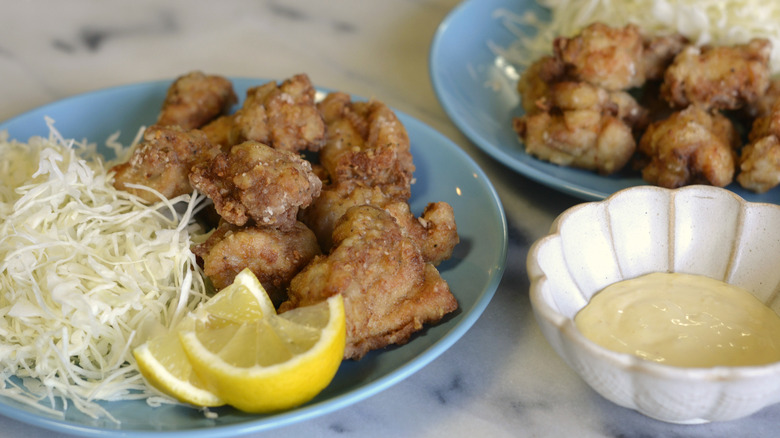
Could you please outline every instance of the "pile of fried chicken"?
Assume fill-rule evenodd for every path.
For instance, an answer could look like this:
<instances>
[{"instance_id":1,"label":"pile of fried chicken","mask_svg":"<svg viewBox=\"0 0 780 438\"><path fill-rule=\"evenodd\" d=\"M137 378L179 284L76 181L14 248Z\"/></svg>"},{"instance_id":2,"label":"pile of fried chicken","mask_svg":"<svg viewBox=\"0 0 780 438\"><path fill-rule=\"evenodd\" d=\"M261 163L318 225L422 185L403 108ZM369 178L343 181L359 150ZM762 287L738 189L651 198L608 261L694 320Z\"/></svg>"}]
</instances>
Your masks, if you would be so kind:
<instances>
[{"instance_id":1,"label":"pile of fried chicken","mask_svg":"<svg viewBox=\"0 0 780 438\"><path fill-rule=\"evenodd\" d=\"M156 124L146 129L142 140L133 150L128 160L114 167L116 188L132 192L150 203L198 191L213 202L214 229L205 242L193 246L206 275L217 290L230 285L237 274L247 267L253 271L281 311L320 302L337 293L344 297L348 341L344 358L359 359L372 350L404 343L425 324L436 323L459 306L436 266L450 257L459 240L452 207L445 202L431 202L418 218L409 210L414 168L407 131L390 107L378 101L353 101L350 95L335 91L316 102L316 91L306 74L298 74L279 83L269 82L249 89L241 108L231 111L238 99L229 79L196 71L177 78L169 88ZM305 153L314 154L316 159L304 159Z\"/></svg>"},{"instance_id":2,"label":"pile of fried chicken","mask_svg":"<svg viewBox=\"0 0 780 438\"><path fill-rule=\"evenodd\" d=\"M780 80L771 78L769 62L772 47L770 40L755 38L744 44L729 46L695 46L678 34L648 37L633 23L619 29L595 22L571 38L559 37L554 40L552 54L536 60L522 75L517 85L525 115L513 119L513 127L528 154L555 164L583 168L608 176L625 168L639 170L648 183L670 188L693 184L706 184L723 187L736 180L743 188L762 193L780 184ZM741 131L747 132L747 144L743 144Z\"/></svg>"}]
</instances>

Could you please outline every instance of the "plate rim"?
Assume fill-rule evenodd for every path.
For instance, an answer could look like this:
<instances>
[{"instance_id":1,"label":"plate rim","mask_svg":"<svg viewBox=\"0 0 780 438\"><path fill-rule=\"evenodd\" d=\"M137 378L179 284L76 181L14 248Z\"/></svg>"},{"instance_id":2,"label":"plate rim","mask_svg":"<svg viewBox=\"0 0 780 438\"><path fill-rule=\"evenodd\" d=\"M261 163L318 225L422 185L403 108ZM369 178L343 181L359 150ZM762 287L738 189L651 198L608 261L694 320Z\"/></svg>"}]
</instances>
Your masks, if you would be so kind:
<instances>
[{"instance_id":1,"label":"plate rim","mask_svg":"<svg viewBox=\"0 0 780 438\"><path fill-rule=\"evenodd\" d=\"M504 208L497 191L484 170L461 148L445 135L418 119L396 108L391 107L412 136L410 127L426 136L435 138L440 147L446 148L449 154L454 155L467 167L476 174L492 200L499 227L501 245L495 255L495 265L487 273L487 280L481 293L475 297L474 305L464 312L462 319L439 339L401 366L375 380L336 396L284 412L236 423L213 426L161 431L99 427L46 416L9 405L0 399L0 415L37 427L53 431L85 436L100 437L117 434L124 436L156 436L219 437L271 430L319 417L357 403L381 392L401 382L428 365L450 348L468 332L490 303L497 290L505 272L508 250L508 226ZM25 111L0 122L0 132L7 131L10 125L35 116L50 107L93 98L101 94L122 92L135 88L146 90L172 83L175 77L108 86L68 96ZM234 84L248 82L260 84L277 79L259 78L244 76L225 76ZM369 100L361 96L350 94L354 100ZM334 90L316 86L317 91L328 92ZM25 143L29 139L16 139ZM145 403L144 399L132 402ZM96 139L86 139L92 142Z\"/></svg>"}]
</instances>

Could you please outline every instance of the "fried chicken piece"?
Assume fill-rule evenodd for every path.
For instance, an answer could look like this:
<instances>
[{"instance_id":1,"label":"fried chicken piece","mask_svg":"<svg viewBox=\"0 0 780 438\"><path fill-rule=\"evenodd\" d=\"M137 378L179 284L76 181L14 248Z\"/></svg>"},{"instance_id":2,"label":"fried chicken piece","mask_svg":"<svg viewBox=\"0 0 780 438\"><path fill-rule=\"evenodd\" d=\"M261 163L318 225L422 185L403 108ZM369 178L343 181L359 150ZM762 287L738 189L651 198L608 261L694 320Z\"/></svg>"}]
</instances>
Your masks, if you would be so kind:
<instances>
[{"instance_id":1,"label":"fried chicken piece","mask_svg":"<svg viewBox=\"0 0 780 438\"><path fill-rule=\"evenodd\" d=\"M641 105L631 94L621 91L613 91L608 93L608 100L605 106L606 111L613 114L630 128L636 134L644 131L650 123L650 114L649 110Z\"/></svg>"},{"instance_id":2,"label":"fried chicken piece","mask_svg":"<svg viewBox=\"0 0 780 438\"><path fill-rule=\"evenodd\" d=\"M621 91L608 91L602 88L582 82L565 81L549 85L549 93L550 111L557 109L563 111L592 110L607 115L613 115L628 125L631 129L645 129L647 122L647 111L628 93Z\"/></svg>"},{"instance_id":3,"label":"fried chicken piece","mask_svg":"<svg viewBox=\"0 0 780 438\"><path fill-rule=\"evenodd\" d=\"M758 117L753 121L751 129L748 135L749 140L754 141L770 135L780 136L780 100L776 100L772 104L769 110L765 115Z\"/></svg>"},{"instance_id":4,"label":"fried chicken piece","mask_svg":"<svg viewBox=\"0 0 780 438\"><path fill-rule=\"evenodd\" d=\"M520 77L517 83L517 90L521 98L521 103L526 115L532 115L540 112L549 111L551 103L549 102L550 84L561 81L564 73L564 67L562 62L558 59L552 56L545 56L536 61L527 68Z\"/></svg>"},{"instance_id":5,"label":"fried chicken piece","mask_svg":"<svg viewBox=\"0 0 780 438\"><path fill-rule=\"evenodd\" d=\"M583 29L580 34L571 38L561 37L556 38L553 43L554 55L564 63L566 76L575 81L584 81L611 91L624 90L642 85L645 81L645 72L643 56L644 39L637 25L629 24L622 28L613 28L598 22L590 25Z\"/></svg>"},{"instance_id":6,"label":"fried chicken piece","mask_svg":"<svg viewBox=\"0 0 780 438\"><path fill-rule=\"evenodd\" d=\"M201 129L212 143L219 145L224 152L229 152L231 147L239 143L236 130L234 128L234 120L233 115L224 115L219 117L202 127Z\"/></svg>"},{"instance_id":7,"label":"fried chicken piece","mask_svg":"<svg viewBox=\"0 0 780 438\"><path fill-rule=\"evenodd\" d=\"M740 172L737 176L737 181L742 187L757 193L764 193L780 184L780 139L774 135L770 135L749 143L743 148L740 160Z\"/></svg>"},{"instance_id":8,"label":"fried chicken piece","mask_svg":"<svg viewBox=\"0 0 780 438\"><path fill-rule=\"evenodd\" d=\"M614 116L603 116L596 111L584 110L566 111L562 114L541 113L531 117L515 118L513 127L524 144L526 152L531 155L554 164L592 170L604 175L608 175L617 172L627 164L635 150L636 144L630 128Z\"/></svg>"},{"instance_id":9,"label":"fried chicken piece","mask_svg":"<svg viewBox=\"0 0 780 438\"><path fill-rule=\"evenodd\" d=\"M776 100L768 114L755 119L748 138L749 142L742 150L740 161L740 172L737 177L737 181L742 187L758 193L764 193L780 184L780 100Z\"/></svg>"},{"instance_id":10,"label":"fried chicken piece","mask_svg":"<svg viewBox=\"0 0 780 438\"><path fill-rule=\"evenodd\" d=\"M629 94L622 92L609 92L605 89L582 82L567 82L551 83L549 95L550 107L549 111L513 119L513 126L527 153L552 163L593 170L606 175L620 170L631 159L636 147L636 142L632 131L646 125L647 113Z\"/></svg>"},{"instance_id":11,"label":"fried chicken piece","mask_svg":"<svg viewBox=\"0 0 780 438\"><path fill-rule=\"evenodd\" d=\"M420 216L416 217L411 211L409 205L405 202L395 202L385 205L384 209L393 216L401 227L404 235L410 238L418 248L425 261L435 266L450 258L455 247L460 242L452 206L444 201L428 203Z\"/></svg>"},{"instance_id":12,"label":"fried chicken piece","mask_svg":"<svg viewBox=\"0 0 780 438\"><path fill-rule=\"evenodd\" d=\"M585 82L568 80L564 79L554 65L559 64L554 61L552 57L545 57L530 67L517 83L526 116L557 110L571 110L590 109L609 113L618 117L633 129L638 130L644 129L648 122L648 111L641 106L631 95L624 91L609 91L603 88Z\"/></svg>"},{"instance_id":13,"label":"fried chicken piece","mask_svg":"<svg viewBox=\"0 0 780 438\"><path fill-rule=\"evenodd\" d=\"M143 141L136 146L127 162L115 166L111 169L115 174L113 184L115 188L133 193L149 203L161 200L156 194L147 190L128 187L128 183L150 187L169 199L184 194L191 193L193 189L188 177L192 167L199 162L208 161L219 153L219 147L212 144L202 131L196 130L185 131L180 126L164 126L154 125L145 131Z\"/></svg>"},{"instance_id":14,"label":"fried chicken piece","mask_svg":"<svg viewBox=\"0 0 780 438\"><path fill-rule=\"evenodd\" d=\"M708 109L725 109L734 110L753 103L764 93L769 85L770 70L769 62L772 46L768 39L754 39L746 44L720 47L704 47L688 46L676 56L673 62L665 72L661 92L664 98L671 104L677 107L684 108L692 104Z\"/></svg>"},{"instance_id":15,"label":"fried chicken piece","mask_svg":"<svg viewBox=\"0 0 780 438\"><path fill-rule=\"evenodd\" d=\"M316 107L315 100L316 91L307 74L298 74L278 84L272 81L249 89L242 107L230 117L215 121L216 125L204 127L205 131L210 134L212 140L221 144L225 150L236 144L249 140L260 142L276 149L296 152L305 150L318 151L324 143L325 127L324 122Z\"/></svg>"},{"instance_id":16,"label":"fried chicken piece","mask_svg":"<svg viewBox=\"0 0 780 438\"><path fill-rule=\"evenodd\" d=\"M405 128L392 110L383 103L374 100L367 102L353 102L348 94L336 92L328 95L318 105L327 126L326 143L319 154L320 162L327 171L331 181L355 180L369 186L382 186L386 192L397 192L399 197L408 198L410 196L414 167L408 134Z\"/></svg>"},{"instance_id":17,"label":"fried chicken piece","mask_svg":"<svg viewBox=\"0 0 780 438\"><path fill-rule=\"evenodd\" d=\"M675 188L690 184L706 184L723 187L732 182L735 170L736 150L740 145L739 137L731 121L718 113L711 113L697 106L691 106L683 110L674 113L667 119L652 123L639 141L639 151L650 159L649 164L642 169L642 176L649 183L668 188Z\"/></svg>"},{"instance_id":18,"label":"fried chicken piece","mask_svg":"<svg viewBox=\"0 0 780 438\"><path fill-rule=\"evenodd\" d=\"M193 253L202 258L204 272L217 290L230 286L236 275L247 267L254 273L268 293L276 306L286 299L286 290L293 277L317 255L321 252L314 233L301 222L296 222L293 227L287 230L280 230L276 228L252 226L238 227L223 221L204 243L192 247Z\"/></svg>"},{"instance_id":19,"label":"fried chicken piece","mask_svg":"<svg viewBox=\"0 0 780 438\"><path fill-rule=\"evenodd\" d=\"M324 186L319 196L306 208L300 211L298 218L310 228L316 236L323 252L328 253L333 245L333 232L336 223L352 206L373 205L380 208L393 201L392 197L384 193L380 187L371 187L347 180L339 183Z\"/></svg>"},{"instance_id":20,"label":"fried chicken piece","mask_svg":"<svg viewBox=\"0 0 780 438\"><path fill-rule=\"evenodd\" d=\"M745 116L748 118L753 118L766 117L772 113L772 108L775 103L780 97L780 78L776 77L771 79L769 85L764 93L749 105L745 107Z\"/></svg>"},{"instance_id":21,"label":"fried chicken piece","mask_svg":"<svg viewBox=\"0 0 780 438\"><path fill-rule=\"evenodd\" d=\"M437 202L428 204L420 217L415 217L406 201L391 196L383 192L380 187L370 187L351 181L343 181L333 185L326 186L310 206L300 212L299 219L313 230L324 252L329 252L333 245L333 231L337 222L352 206L371 205L381 208L390 213L401 227L404 235L410 237L422 254L425 261L437 265L451 257L453 249L459 242L453 208L445 202Z\"/></svg>"},{"instance_id":22,"label":"fried chicken piece","mask_svg":"<svg viewBox=\"0 0 780 438\"><path fill-rule=\"evenodd\" d=\"M688 39L680 34L673 34L669 35L663 35L645 38L643 45L643 50L642 63L646 80L659 80L663 78L665 71L675 58L688 44Z\"/></svg>"},{"instance_id":23,"label":"fried chicken piece","mask_svg":"<svg viewBox=\"0 0 780 438\"><path fill-rule=\"evenodd\" d=\"M164 126L179 126L185 130L199 128L228 111L232 105L237 102L237 97L229 80L220 76L206 75L199 71L194 71L185 75L178 77L168 89L157 124Z\"/></svg>"},{"instance_id":24,"label":"fried chicken piece","mask_svg":"<svg viewBox=\"0 0 780 438\"><path fill-rule=\"evenodd\" d=\"M280 305L280 311L318 303L336 294L342 294L346 313L347 343L344 357L348 359L360 359L369 351L393 344L404 344L425 324L438 322L447 314L457 309L458 304L448 285L433 265L426 263L411 239L405 236L390 214L379 208L371 206L358 206L350 209L339 221L334 231L334 247L329 255L317 257L292 280L288 293L290 299Z\"/></svg>"},{"instance_id":25,"label":"fried chicken piece","mask_svg":"<svg viewBox=\"0 0 780 438\"><path fill-rule=\"evenodd\" d=\"M213 200L217 211L223 219L235 225L241 226L252 220L259 225L288 229L294 227L299 208L307 207L321 192L322 182L312 171L311 164L293 152L275 149L256 141L248 141L232 147L229 153L220 153L208 162L200 163L193 168L190 177L191 185Z\"/></svg>"}]
</instances>

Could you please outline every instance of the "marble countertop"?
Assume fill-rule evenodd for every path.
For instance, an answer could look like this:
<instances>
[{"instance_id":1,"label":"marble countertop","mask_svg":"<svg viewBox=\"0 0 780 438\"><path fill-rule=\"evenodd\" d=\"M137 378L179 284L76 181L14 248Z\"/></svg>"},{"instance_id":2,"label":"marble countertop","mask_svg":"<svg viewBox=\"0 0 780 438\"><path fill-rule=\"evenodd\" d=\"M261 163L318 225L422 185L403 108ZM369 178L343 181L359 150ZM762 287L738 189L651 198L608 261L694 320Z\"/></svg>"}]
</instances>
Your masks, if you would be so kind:
<instances>
[{"instance_id":1,"label":"marble countertop","mask_svg":"<svg viewBox=\"0 0 780 438\"><path fill-rule=\"evenodd\" d=\"M318 86L376 97L433 127L462 147L488 174L503 202L509 225L508 267L493 300L471 330L435 361L405 380L365 400L323 416L251 437L324 437L379 436L438 437L480 436L499 437L531 436L628 437L666 436L683 437L770 436L777 433L780 405L771 407L745 419L726 423L685 426L661 423L610 403L588 388L560 359L542 337L530 309L525 261L530 244L546 233L555 216L581 201L537 184L499 164L475 147L450 121L436 99L428 74L428 49L437 25L459 1L455 0L336 0L325 2L310 0L260 0L222 1L194 0L121 2L89 0L19 2L0 0L4 20L0 30L0 121L68 96L111 86L174 77L194 69L230 76L281 78L305 71ZM0 435L6 437L65 436L0 416Z\"/></svg>"}]
</instances>

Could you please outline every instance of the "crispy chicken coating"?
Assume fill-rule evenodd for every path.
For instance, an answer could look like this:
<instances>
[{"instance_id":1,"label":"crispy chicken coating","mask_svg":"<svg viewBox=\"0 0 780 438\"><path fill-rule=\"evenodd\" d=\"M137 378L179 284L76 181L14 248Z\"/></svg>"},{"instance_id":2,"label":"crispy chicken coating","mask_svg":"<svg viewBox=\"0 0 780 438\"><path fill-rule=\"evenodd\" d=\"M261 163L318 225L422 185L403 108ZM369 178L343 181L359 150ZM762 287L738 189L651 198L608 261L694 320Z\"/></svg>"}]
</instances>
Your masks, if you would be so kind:
<instances>
[{"instance_id":1,"label":"crispy chicken coating","mask_svg":"<svg viewBox=\"0 0 780 438\"><path fill-rule=\"evenodd\" d=\"M312 204L299 214L299 219L308 225L315 233L323 251L328 253L333 245L333 231L337 222L351 207L363 205L372 205L383 209L392 215L401 228L404 235L412 238L413 243L418 247L425 261L436 265L451 257L453 249L459 242L453 208L445 202L437 202L428 204L420 217L415 217L406 201L395 198L383 192L380 187L370 187L350 181L343 181L334 185L326 186Z\"/></svg>"},{"instance_id":2,"label":"crispy chicken coating","mask_svg":"<svg viewBox=\"0 0 780 438\"><path fill-rule=\"evenodd\" d=\"M433 265L426 263L411 239L405 236L391 215L382 209L371 206L358 206L350 209L339 221L334 231L334 247L329 255L317 257L292 280L288 293L290 299L280 305L280 311L318 303L339 292L343 296L346 316L347 338L345 359L360 359L369 351L393 344L404 344L425 324L438 322L447 314L457 309L458 304L448 285Z\"/></svg>"},{"instance_id":3,"label":"crispy chicken coating","mask_svg":"<svg viewBox=\"0 0 780 438\"><path fill-rule=\"evenodd\" d=\"M242 107L234 115L216 120L214 126L203 127L213 141L222 145L224 149L247 140L251 140L266 144L276 149L290 151L319 150L324 143L324 135L325 125L315 103L316 91L307 75L298 74L278 84L271 82L249 89Z\"/></svg>"},{"instance_id":4,"label":"crispy chicken coating","mask_svg":"<svg viewBox=\"0 0 780 438\"><path fill-rule=\"evenodd\" d=\"M603 114L613 115L628 125L631 129L642 129L646 127L647 121L647 111L628 93L621 91L609 91L586 83L565 81L550 85L550 90L548 99L550 107L546 111L559 110L566 111L589 110L597 111Z\"/></svg>"},{"instance_id":5,"label":"crispy chicken coating","mask_svg":"<svg viewBox=\"0 0 780 438\"><path fill-rule=\"evenodd\" d=\"M550 84L561 81L564 73L563 67L563 63L553 56L546 56L541 58L529 66L522 74L517 83L517 90L521 98L521 104L526 115L530 115L549 110L550 104L549 100L550 90Z\"/></svg>"},{"instance_id":6,"label":"crispy chicken coating","mask_svg":"<svg viewBox=\"0 0 780 438\"><path fill-rule=\"evenodd\" d=\"M723 187L732 182L735 170L736 150L740 145L739 137L731 121L718 113L710 113L697 106L691 106L683 110L674 113L667 119L652 123L640 140L639 151L650 159L649 164L642 169L642 176L648 182L665 188L675 188L690 184L707 184Z\"/></svg>"},{"instance_id":7,"label":"crispy chicken coating","mask_svg":"<svg viewBox=\"0 0 780 438\"><path fill-rule=\"evenodd\" d=\"M662 79L665 72L676 56L687 46L688 42L687 38L679 34L671 34L645 38L643 45L643 50L642 63L646 80L658 80Z\"/></svg>"},{"instance_id":8,"label":"crispy chicken coating","mask_svg":"<svg viewBox=\"0 0 780 438\"><path fill-rule=\"evenodd\" d=\"M129 184L142 185L154 189L167 199L189 193L193 190L188 177L192 167L199 162L208 161L219 153L219 147L212 144L202 131L196 130L185 131L179 126L165 126L153 125L145 131L143 141L136 146L127 162L115 166L111 169L115 174L113 183L116 188L130 192L150 203L160 200L158 195L148 190L129 187Z\"/></svg>"},{"instance_id":9,"label":"crispy chicken coating","mask_svg":"<svg viewBox=\"0 0 780 438\"><path fill-rule=\"evenodd\" d=\"M661 79L665 70L675 57L686 45L688 39L678 34L667 35L648 38L643 38L640 53L636 56L636 47L637 29L630 26L620 30L597 25L590 27L575 39L559 39L557 56L543 56L527 68L518 80L517 87L525 113L530 115L550 109L550 86L557 82L586 82L613 92L642 85L646 80ZM603 69L598 63L607 62L610 56L620 57L624 62L623 68L627 70L638 69L638 74L624 73L625 79L619 85L616 76L609 77L616 85L604 86L604 80L595 80L591 78L600 74L618 74ZM608 39L612 34L622 37L612 43ZM586 50L592 50L600 55L592 60L588 57L594 55ZM580 73L586 66L596 71ZM619 69L620 65L610 65L611 68ZM580 55L585 58L573 61ZM564 60L563 55L569 55ZM624 51L629 50L630 54Z\"/></svg>"},{"instance_id":10,"label":"crispy chicken coating","mask_svg":"<svg viewBox=\"0 0 780 438\"><path fill-rule=\"evenodd\" d=\"M595 171L604 175L615 173L624 167L630 159L636 147L636 143L629 127L612 115L605 116L596 111L586 110L575 110L561 114L541 113L532 117L515 119L514 128L525 145L525 152L538 158L558 165L576 167Z\"/></svg>"},{"instance_id":11,"label":"crispy chicken coating","mask_svg":"<svg viewBox=\"0 0 780 438\"><path fill-rule=\"evenodd\" d=\"M406 129L391 109L379 101L352 102L349 94L338 92L328 94L318 105L327 126L326 144L319 153L320 162L326 170L332 181L354 180L370 186L382 186L384 191L397 193L401 197L406 198L410 196L414 167L410 147L410 142Z\"/></svg>"},{"instance_id":12,"label":"crispy chicken coating","mask_svg":"<svg viewBox=\"0 0 780 438\"><path fill-rule=\"evenodd\" d=\"M769 135L749 143L743 148L740 160L740 172L737 176L737 181L742 187L757 193L763 193L777 186L780 182L780 139L775 135Z\"/></svg>"},{"instance_id":13,"label":"crispy chicken coating","mask_svg":"<svg viewBox=\"0 0 780 438\"><path fill-rule=\"evenodd\" d=\"M740 160L740 172L737 177L737 181L743 187L758 193L764 193L780 184L780 100L776 100L767 115L757 118L754 122L748 138L749 142L742 150Z\"/></svg>"},{"instance_id":14,"label":"crispy chicken coating","mask_svg":"<svg viewBox=\"0 0 780 438\"><path fill-rule=\"evenodd\" d=\"M445 202L440 201L428 203L419 217L415 217L407 203L403 202L394 202L387 205L383 208L394 217L401 227L404 234L410 238L418 248L425 261L435 266L450 258L455 247L460 242L452 206Z\"/></svg>"},{"instance_id":15,"label":"crispy chicken coating","mask_svg":"<svg viewBox=\"0 0 780 438\"><path fill-rule=\"evenodd\" d=\"M200 163L193 168L190 177L190 183L202 193L211 198L217 211L223 219L235 225L242 226L252 220L259 225L288 229L295 226L298 210L307 206L319 195L323 183L312 171L310 163L293 152L275 149L256 141L248 141L233 147L229 153L219 153L210 161Z\"/></svg>"},{"instance_id":16,"label":"crispy chicken coating","mask_svg":"<svg viewBox=\"0 0 780 438\"><path fill-rule=\"evenodd\" d=\"M553 49L556 57L564 63L566 76L575 81L583 81L612 91L623 90L640 86L645 82L645 70L643 58L644 39L637 25L629 24L622 28L613 28L598 22L585 27L581 33L571 38L559 37L554 40Z\"/></svg>"},{"instance_id":17,"label":"crispy chicken coating","mask_svg":"<svg viewBox=\"0 0 780 438\"><path fill-rule=\"evenodd\" d=\"M532 115L515 118L513 126L525 148L527 153L552 163L594 170L602 174L611 174L623 168L631 158L636 148L633 132L646 124L647 113L629 94L622 92L609 92L602 88L582 82L559 82L550 85L547 101L550 107Z\"/></svg>"},{"instance_id":18,"label":"crispy chicken coating","mask_svg":"<svg viewBox=\"0 0 780 438\"><path fill-rule=\"evenodd\" d=\"M776 77L771 79L766 91L748 106L745 107L745 115L749 118L754 118L766 117L772 113L772 109L775 103L780 97L780 77Z\"/></svg>"},{"instance_id":19,"label":"crispy chicken coating","mask_svg":"<svg viewBox=\"0 0 780 438\"><path fill-rule=\"evenodd\" d=\"M296 222L292 228L285 230L275 228L252 226L238 227L223 221L204 243L194 246L192 251L203 260L204 272L217 290L230 286L236 275L244 269L249 268L257 277L276 306L286 299L286 289L294 276L317 255L321 253L314 233L301 222Z\"/></svg>"},{"instance_id":20,"label":"crispy chicken coating","mask_svg":"<svg viewBox=\"0 0 780 438\"><path fill-rule=\"evenodd\" d=\"M224 152L228 152L232 146L239 143L234 126L234 119L233 115L224 115L215 119L201 128L211 142L217 145L219 145Z\"/></svg>"},{"instance_id":21,"label":"crispy chicken coating","mask_svg":"<svg viewBox=\"0 0 780 438\"><path fill-rule=\"evenodd\" d=\"M194 71L185 75L178 77L168 89L157 124L164 126L179 126L185 130L199 128L228 111L232 105L237 102L237 97L229 80L221 76L211 75L206 75L199 71Z\"/></svg>"},{"instance_id":22,"label":"crispy chicken coating","mask_svg":"<svg viewBox=\"0 0 780 438\"><path fill-rule=\"evenodd\" d=\"M333 244L333 232L336 223L352 206L367 205L372 205L382 208L394 199L383 192L380 187L371 187L350 181L344 181L338 183L324 186L319 196L307 207L299 212L298 218L310 228L316 235L321 248L325 253L329 252Z\"/></svg>"},{"instance_id":23,"label":"crispy chicken coating","mask_svg":"<svg viewBox=\"0 0 780 438\"><path fill-rule=\"evenodd\" d=\"M677 107L684 108L692 104L708 109L737 109L755 102L768 88L770 75L769 60L772 48L769 39L754 39L746 44L720 47L704 47L688 46L677 55L672 64L665 72L661 92L664 98L671 104Z\"/></svg>"}]
</instances>

